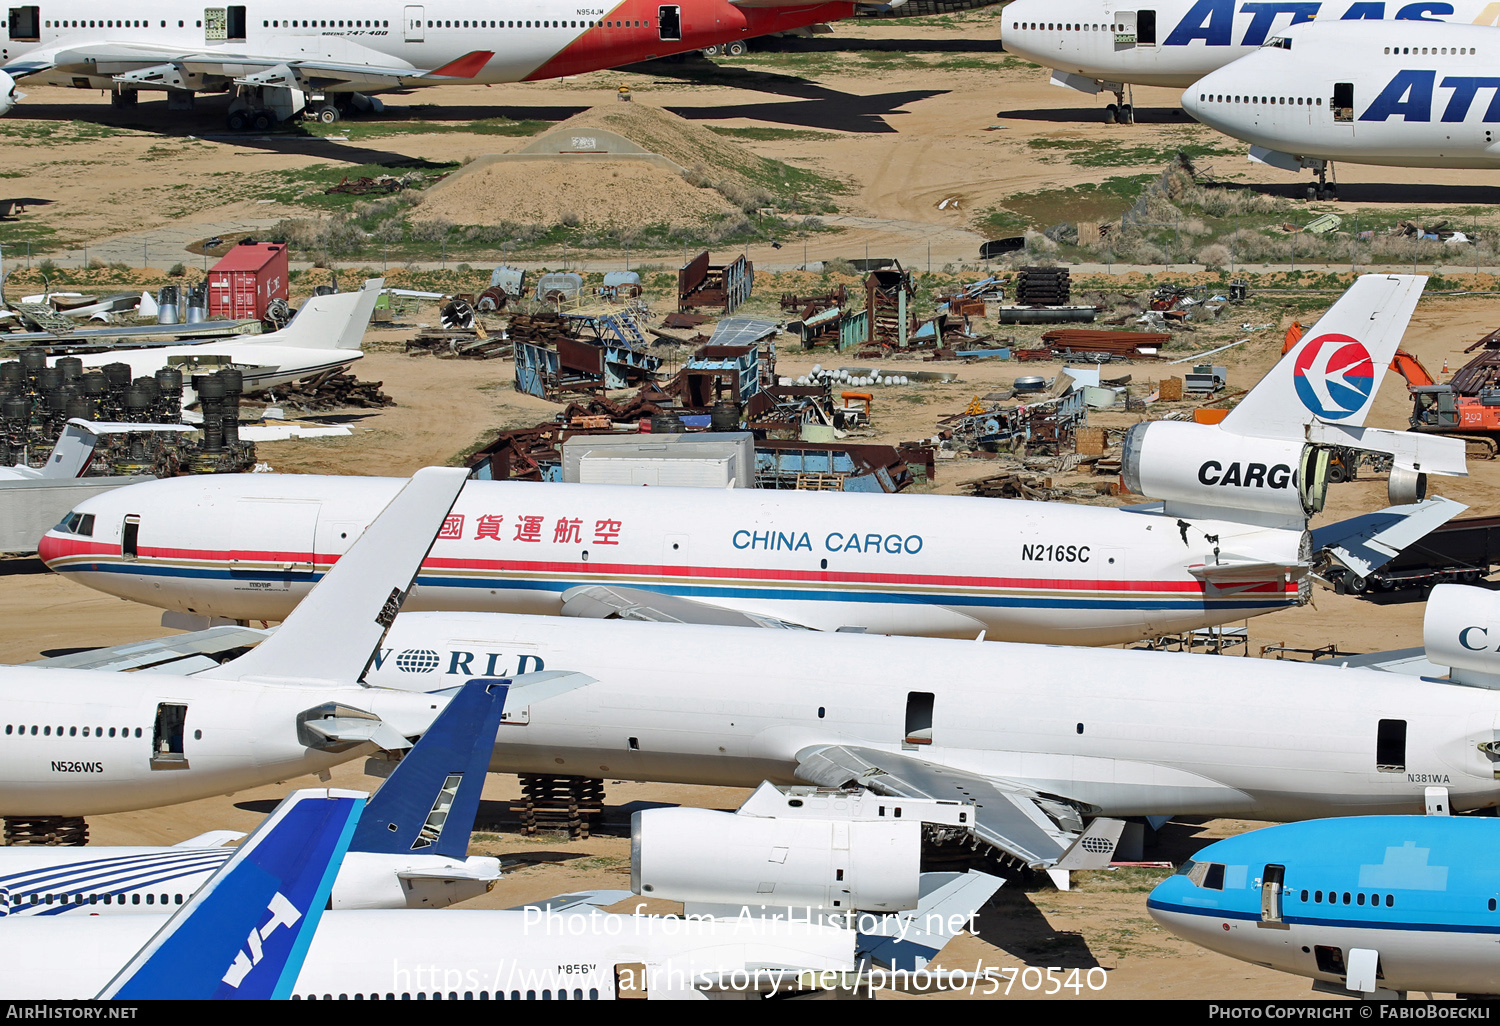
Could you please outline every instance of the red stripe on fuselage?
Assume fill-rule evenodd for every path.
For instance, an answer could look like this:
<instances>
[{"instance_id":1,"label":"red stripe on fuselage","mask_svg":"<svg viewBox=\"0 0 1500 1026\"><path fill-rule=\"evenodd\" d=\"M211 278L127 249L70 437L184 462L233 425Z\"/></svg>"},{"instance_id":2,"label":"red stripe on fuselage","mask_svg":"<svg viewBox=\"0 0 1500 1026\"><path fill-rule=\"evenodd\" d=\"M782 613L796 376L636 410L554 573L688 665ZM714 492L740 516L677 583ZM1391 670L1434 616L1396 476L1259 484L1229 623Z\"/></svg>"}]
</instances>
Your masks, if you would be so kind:
<instances>
[{"instance_id":1,"label":"red stripe on fuselage","mask_svg":"<svg viewBox=\"0 0 1500 1026\"><path fill-rule=\"evenodd\" d=\"M606 564L595 561L531 561L428 557L422 568L430 572L576 574L597 577L609 575L836 584L897 585L927 589L970 588L1116 592L1166 592L1203 593L1207 588L1197 581L1122 581L984 577L728 567L667 566L660 564ZM332 566L339 557L296 552L242 551L220 551L140 547L138 560L185 560L231 565L231 561L245 562L247 572L256 572L258 563L310 563L322 569ZM120 556L118 546L46 536L39 547L39 554L46 565L63 558L94 555L111 558ZM1269 581L1235 589L1237 593L1296 593L1298 584Z\"/></svg>"},{"instance_id":2,"label":"red stripe on fuselage","mask_svg":"<svg viewBox=\"0 0 1500 1026\"><path fill-rule=\"evenodd\" d=\"M657 57L694 51L708 46L850 18L856 5L846 2L815 3L793 7L740 8L723 0L684 0L679 4L681 40L662 40L658 16L659 0L625 0L599 19L599 24L589 29L523 80L533 81L614 68Z\"/></svg>"}]
</instances>

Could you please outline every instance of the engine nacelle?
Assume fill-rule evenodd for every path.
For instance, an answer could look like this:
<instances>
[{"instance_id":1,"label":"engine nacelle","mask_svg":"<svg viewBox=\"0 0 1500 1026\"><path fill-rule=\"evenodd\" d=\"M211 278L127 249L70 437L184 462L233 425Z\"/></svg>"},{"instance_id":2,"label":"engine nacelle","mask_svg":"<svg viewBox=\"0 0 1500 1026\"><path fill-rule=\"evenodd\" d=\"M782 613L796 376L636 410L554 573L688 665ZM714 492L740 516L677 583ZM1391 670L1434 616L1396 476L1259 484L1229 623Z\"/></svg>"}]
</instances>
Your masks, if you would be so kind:
<instances>
[{"instance_id":1,"label":"engine nacelle","mask_svg":"<svg viewBox=\"0 0 1500 1026\"><path fill-rule=\"evenodd\" d=\"M6 72L0 71L0 116L9 113L24 96L17 91L17 85L13 77Z\"/></svg>"},{"instance_id":2,"label":"engine nacelle","mask_svg":"<svg viewBox=\"0 0 1500 1026\"><path fill-rule=\"evenodd\" d=\"M1301 521L1322 508L1326 492L1328 452L1297 439L1276 439L1240 435L1213 425L1168 421L1153 421L1134 425L1126 435L1121 468L1126 486L1131 492L1167 502L1167 513L1213 515L1222 510L1242 510L1288 521Z\"/></svg>"},{"instance_id":3,"label":"engine nacelle","mask_svg":"<svg viewBox=\"0 0 1500 1026\"><path fill-rule=\"evenodd\" d=\"M1500 689L1500 594L1487 589L1455 584L1442 584L1433 588L1428 597L1424 620L1424 645L1428 662L1451 668L1451 679L1464 683Z\"/></svg>"},{"instance_id":4,"label":"engine nacelle","mask_svg":"<svg viewBox=\"0 0 1500 1026\"><path fill-rule=\"evenodd\" d=\"M752 817L701 809L673 808L639 811L632 816L632 889L640 895L698 904L848 911L892 912L916 908L919 896L922 825L919 820L855 822L809 819L787 820Z\"/></svg>"}]
</instances>

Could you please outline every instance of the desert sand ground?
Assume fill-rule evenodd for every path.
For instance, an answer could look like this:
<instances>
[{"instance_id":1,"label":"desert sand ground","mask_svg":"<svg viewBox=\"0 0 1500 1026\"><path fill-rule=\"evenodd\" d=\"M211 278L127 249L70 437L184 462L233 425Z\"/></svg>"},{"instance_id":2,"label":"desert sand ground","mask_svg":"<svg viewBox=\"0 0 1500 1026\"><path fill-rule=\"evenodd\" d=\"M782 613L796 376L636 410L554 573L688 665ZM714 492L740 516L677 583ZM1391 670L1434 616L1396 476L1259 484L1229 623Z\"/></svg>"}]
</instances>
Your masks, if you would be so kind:
<instances>
[{"instance_id":1,"label":"desert sand ground","mask_svg":"<svg viewBox=\"0 0 1500 1026\"><path fill-rule=\"evenodd\" d=\"M930 243L933 264L975 262L975 216L1015 192L1081 185L1111 174L1158 170L1157 160L1103 171L1049 158L1030 141L1110 138L1124 146L1157 147L1210 137L1180 115L1170 90L1136 90L1137 125L1104 126L1097 101L1047 85L1046 72L1003 57L996 14L980 12L947 26L889 23L840 26L799 63L766 54L723 68L694 61L537 84L424 91L391 102L436 105L388 114L446 129L497 115L553 121L614 100L616 85L630 83L637 103L662 105L685 117L725 126L806 128L808 138L738 141L761 153L844 180L852 191L837 199L849 230L807 239L808 259L860 255L864 247L924 268ZM79 259L90 249L157 266L180 259L186 242L239 227L256 229L299 210L261 197L273 175L322 163L362 164L385 159L460 160L510 146L515 140L450 131L422 131L363 140L228 137L211 100L191 118L168 117L164 103L148 102L126 115L91 93L40 88L0 128L23 136L0 153L7 194L46 202L31 209ZM1298 998L1311 996L1307 982L1203 952L1158 930L1144 911L1145 895L1158 873L1089 874L1073 892L1008 885L979 918L979 936L957 938L941 959L946 965L1105 967L1109 984L1093 998ZM399 406L358 416L355 438L263 444L260 456L279 471L399 475L445 461L501 428L535 425L558 408L512 391L510 365L405 357L398 346L409 330L372 331L359 376L382 381ZM609 782L607 827L590 841L521 839L508 804L520 794L513 776L492 776L473 852L503 855L508 877L476 906L501 908L579 887L628 887L628 813L653 802L732 809L745 791ZM93 593L45 572L33 559L2 563L0 662L160 635L159 612ZM1361 600L1320 591L1310 607L1249 620L1251 657L1266 643L1364 652L1420 644L1422 603L1412 592ZM250 829L286 790L311 781L292 781L223 798L90 820L94 844L168 844L212 828ZM1414 203L1455 208L1500 201L1500 191L1488 173L1340 168L1341 195L1349 208ZM1019 367L990 361L958 366L960 382L878 394L874 419L876 441L929 437L938 418L1011 381ZM1459 362L1463 346L1496 326L1493 299L1471 296L1424 299L1405 344L1432 368ZM1179 862L1205 843L1251 826L1237 821L1170 824L1147 857ZM1275 362L1286 317L1244 346L1215 357L1243 388ZM1500 507L1500 464L1484 463L1434 489L1482 512ZM1384 481L1376 479L1336 487L1324 520L1384 505ZM1289 176L1245 162L1239 147L1213 160L1223 172L1291 191ZM1404 428L1409 402L1394 375L1383 390L1370 423ZM937 489L947 493L994 470L992 463L952 461L939 465ZM781 374L839 362L817 354L782 354ZM374 787L356 762L333 776L339 786ZM790 259L763 244L747 247L756 264L772 266ZM99 137L74 125L135 125ZM1165 374L1158 366L1127 367L1142 382ZM859 57L874 41L890 59ZM1055 374L1057 366L1027 365L1025 373ZM1134 418L1118 414L1102 422L1122 427ZM581 258L607 267L609 254Z\"/></svg>"}]
</instances>

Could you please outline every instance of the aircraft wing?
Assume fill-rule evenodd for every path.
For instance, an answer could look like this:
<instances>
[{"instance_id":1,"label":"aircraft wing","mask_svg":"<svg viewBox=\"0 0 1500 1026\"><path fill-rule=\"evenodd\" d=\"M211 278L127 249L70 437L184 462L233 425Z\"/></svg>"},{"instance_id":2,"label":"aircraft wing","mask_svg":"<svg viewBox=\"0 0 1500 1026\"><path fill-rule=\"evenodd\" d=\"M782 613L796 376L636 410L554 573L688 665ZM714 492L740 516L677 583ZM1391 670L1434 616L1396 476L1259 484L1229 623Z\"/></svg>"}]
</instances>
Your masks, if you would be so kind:
<instances>
[{"instance_id":1,"label":"aircraft wing","mask_svg":"<svg viewBox=\"0 0 1500 1026\"><path fill-rule=\"evenodd\" d=\"M529 909L538 909L544 912L560 914L567 911L587 909L603 909L633 896L633 891L601 889L592 891L568 893L520 906L511 907L508 911L525 911Z\"/></svg>"},{"instance_id":2,"label":"aircraft wing","mask_svg":"<svg viewBox=\"0 0 1500 1026\"><path fill-rule=\"evenodd\" d=\"M703 624L726 626L796 629L811 629L802 624L718 606L688 598L648 590L606 585L582 585L562 592L562 615L584 618L613 619Z\"/></svg>"},{"instance_id":3,"label":"aircraft wing","mask_svg":"<svg viewBox=\"0 0 1500 1026\"><path fill-rule=\"evenodd\" d=\"M888 796L973 802L976 809L972 832L979 839L1032 868L1059 870L1104 868L1109 864L1124 826L1123 821L1099 818L1084 828L1080 808L1064 799L1042 794L1022 784L963 771L909 756L854 746L832 745L808 748L798 753L797 778L810 784L829 787L860 786Z\"/></svg>"},{"instance_id":4,"label":"aircraft wing","mask_svg":"<svg viewBox=\"0 0 1500 1026\"><path fill-rule=\"evenodd\" d=\"M188 675L220 664L218 658L258 644L273 633L274 629L257 629L225 625L175 636L94 649L32 661L26 665L40 667L149 672Z\"/></svg>"},{"instance_id":5,"label":"aircraft wing","mask_svg":"<svg viewBox=\"0 0 1500 1026\"><path fill-rule=\"evenodd\" d=\"M1406 549L1418 543L1434 530L1469 507L1437 495L1415 504L1394 506L1313 530L1313 547L1315 551L1326 551L1362 578L1377 570Z\"/></svg>"}]
</instances>

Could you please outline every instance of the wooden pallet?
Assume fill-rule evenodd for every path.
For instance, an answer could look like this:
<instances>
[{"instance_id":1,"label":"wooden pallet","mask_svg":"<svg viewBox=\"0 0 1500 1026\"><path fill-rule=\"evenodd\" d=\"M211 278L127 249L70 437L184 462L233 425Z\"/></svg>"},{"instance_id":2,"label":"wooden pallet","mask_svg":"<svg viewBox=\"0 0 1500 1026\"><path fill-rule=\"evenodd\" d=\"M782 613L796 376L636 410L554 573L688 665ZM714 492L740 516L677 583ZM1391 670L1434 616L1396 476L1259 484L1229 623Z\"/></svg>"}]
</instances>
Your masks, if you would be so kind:
<instances>
[{"instance_id":1,"label":"wooden pallet","mask_svg":"<svg viewBox=\"0 0 1500 1026\"><path fill-rule=\"evenodd\" d=\"M574 776L539 774L520 774L524 802L511 806L511 811L520 814L522 835L534 836L542 830L566 831L572 839L587 839L593 826L603 814L605 794L603 780Z\"/></svg>"}]
</instances>

